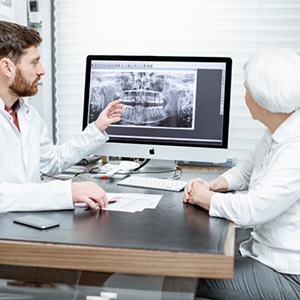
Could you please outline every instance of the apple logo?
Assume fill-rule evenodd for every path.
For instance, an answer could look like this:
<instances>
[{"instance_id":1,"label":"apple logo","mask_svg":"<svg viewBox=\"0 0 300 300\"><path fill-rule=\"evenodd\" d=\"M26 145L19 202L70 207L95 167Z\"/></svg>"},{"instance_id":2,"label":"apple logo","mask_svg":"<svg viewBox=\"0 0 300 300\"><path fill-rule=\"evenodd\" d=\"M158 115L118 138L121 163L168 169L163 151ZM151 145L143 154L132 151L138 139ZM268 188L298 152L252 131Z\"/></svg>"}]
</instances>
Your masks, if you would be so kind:
<instances>
[{"instance_id":1,"label":"apple logo","mask_svg":"<svg viewBox=\"0 0 300 300\"><path fill-rule=\"evenodd\" d=\"M150 156L151 155L154 155L155 153L155 149L153 148L152 147L149 151Z\"/></svg>"}]
</instances>

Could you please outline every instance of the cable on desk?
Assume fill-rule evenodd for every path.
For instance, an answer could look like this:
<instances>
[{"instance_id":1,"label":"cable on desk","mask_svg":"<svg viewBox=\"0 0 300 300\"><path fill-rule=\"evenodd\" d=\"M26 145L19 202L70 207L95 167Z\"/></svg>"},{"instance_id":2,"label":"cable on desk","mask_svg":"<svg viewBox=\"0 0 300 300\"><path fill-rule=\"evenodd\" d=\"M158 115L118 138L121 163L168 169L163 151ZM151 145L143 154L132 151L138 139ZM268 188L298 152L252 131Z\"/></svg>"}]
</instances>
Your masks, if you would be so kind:
<instances>
[{"instance_id":1,"label":"cable on desk","mask_svg":"<svg viewBox=\"0 0 300 300\"><path fill-rule=\"evenodd\" d=\"M48 178L49 179L53 179L60 180L64 181L69 180L83 174L88 174L91 172L89 171L82 171L84 172L73 173L75 174L71 173L73 174L70 173L70 177L67 178L63 178L61 177L63 173L59 174L60 175L55 175L43 174L41 175L41 179L44 180Z\"/></svg>"},{"instance_id":2,"label":"cable on desk","mask_svg":"<svg viewBox=\"0 0 300 300\"><path fill-rule=\"evenodd\" d=\"M136 171L140 169L150 162L150 159L145 159L141 164L139 161L140 165L137 169L134 170Z\"/></svg>"},{"instance_id":3,"label":"cable on desk","mask_svg":"<svg viewBox=\"0 0 300 300\"><path fill-rule=\"evenodd\" d=\"M175 169L172 169L160 171L137 171L138 169L137 170L132 172L131 175L148 174L161 174L165 173L174 172L174 173L171 179L176 180L180 179L182 174L182 170L181 168L177 166Z\"/></svg>"},{"instance_id":4,"label":"cable on desk","mask_svg":"<svg viewBox=\"0 0 300 300\"><path fill-rule=\"evenodd\" d=\"M180 167L176 166L176 168L169 169L158 171L138 171L142 168L150 161L150 159L146 159L141 163L139 167L128 174L129 175L150 174L162 174L167 173L174 172L173 176L170 178L174 180L178 180L180 179L182 174L182 170ZM84 174L96 174L100 172L101 171L99 167L95 166L96 167L93 167L88 170L72 174L70 173L71 176L67 178L62 178L61 175L54 175L42 174L41 176L42 180L45 179L52 179L61 180L63 181L71 179Z\"/></svg>"}]
</instances>

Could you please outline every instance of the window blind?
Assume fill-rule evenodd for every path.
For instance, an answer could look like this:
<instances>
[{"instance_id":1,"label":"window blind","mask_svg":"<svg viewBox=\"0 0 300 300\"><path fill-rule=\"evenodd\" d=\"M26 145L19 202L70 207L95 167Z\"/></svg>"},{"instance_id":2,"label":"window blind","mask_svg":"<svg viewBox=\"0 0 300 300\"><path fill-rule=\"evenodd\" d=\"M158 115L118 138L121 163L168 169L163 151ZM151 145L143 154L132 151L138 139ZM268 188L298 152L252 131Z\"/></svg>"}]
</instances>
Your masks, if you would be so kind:
<instances>
[{"instance_id":1,"label":"window blind","mask_svg":"<svg viewBox=\"0 0 300 300\"><path fill-rule=\"evenodd\" d=\"M286 47L300 53L300 2L296 0L232 0L228 1L216 0L154 0L150 1L142 0L90 0L86 1L74 0L54 0L55 72L55 107L56 113L55 136L58 143L63 143L81 130L83 106L85 67L86 56L90 54L149 55L208 56L230 56L233 60L233 67L229 145L229 157L239 160L246 159L262 135L264 128L258 121L253 120L244 102L243 71L243 64L251 56L261 50L282 47Z\"/></svg>"}]
</instances>

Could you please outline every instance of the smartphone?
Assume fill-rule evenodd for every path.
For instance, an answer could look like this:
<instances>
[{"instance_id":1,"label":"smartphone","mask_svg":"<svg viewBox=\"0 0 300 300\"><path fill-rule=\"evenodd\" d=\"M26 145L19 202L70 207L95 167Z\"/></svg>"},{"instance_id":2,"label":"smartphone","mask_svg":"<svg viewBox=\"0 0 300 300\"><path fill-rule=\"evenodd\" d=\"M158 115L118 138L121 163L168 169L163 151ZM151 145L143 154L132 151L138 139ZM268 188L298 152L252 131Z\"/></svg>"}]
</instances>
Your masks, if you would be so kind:
<instances>
[{"instance_id":1,"label":"smartphone","mask_svg":"<svg viewBox=\"0 0 300 300\"><path fill-rule=\"evenodd\" d=\"M13 220L14 223L16 223L32 227L40 229L46 229L54 227L59 226L59 222L42 217L31 215L25 215L27 216L20 217Z\"/></svg>"}]
</instances>

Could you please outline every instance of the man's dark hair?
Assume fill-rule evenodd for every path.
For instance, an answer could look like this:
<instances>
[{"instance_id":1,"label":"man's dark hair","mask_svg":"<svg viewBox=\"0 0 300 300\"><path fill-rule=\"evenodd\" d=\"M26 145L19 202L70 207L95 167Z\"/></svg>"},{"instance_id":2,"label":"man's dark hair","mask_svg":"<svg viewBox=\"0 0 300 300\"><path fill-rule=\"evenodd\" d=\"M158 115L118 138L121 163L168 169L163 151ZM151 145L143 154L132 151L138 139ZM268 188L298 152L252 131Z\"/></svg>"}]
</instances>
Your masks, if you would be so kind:
<instances>
[{"instance_id":1,"label":"man's dark hair","mask_svg":"<svg viewBox=\"0 0 300 300\"><path fill-rule=\"evenodd\" d=\"M24 54L25 50L33 46L38 47L42 41L40 34L35 30L21 25L9 22L4 21L0 21L0 59L7 57L15 63L17 63L23 54Z\"/></svg>"}]
</instances>

